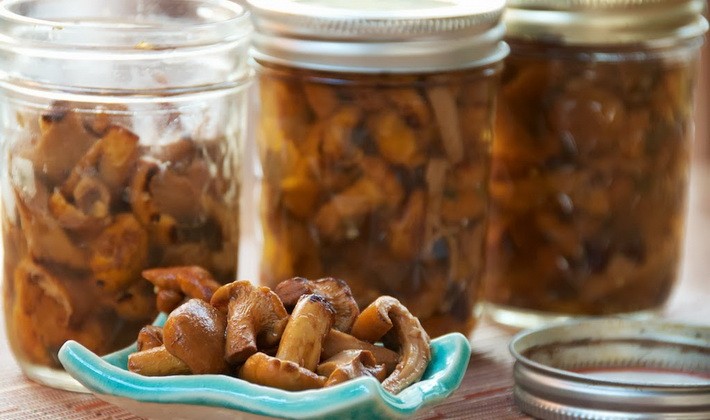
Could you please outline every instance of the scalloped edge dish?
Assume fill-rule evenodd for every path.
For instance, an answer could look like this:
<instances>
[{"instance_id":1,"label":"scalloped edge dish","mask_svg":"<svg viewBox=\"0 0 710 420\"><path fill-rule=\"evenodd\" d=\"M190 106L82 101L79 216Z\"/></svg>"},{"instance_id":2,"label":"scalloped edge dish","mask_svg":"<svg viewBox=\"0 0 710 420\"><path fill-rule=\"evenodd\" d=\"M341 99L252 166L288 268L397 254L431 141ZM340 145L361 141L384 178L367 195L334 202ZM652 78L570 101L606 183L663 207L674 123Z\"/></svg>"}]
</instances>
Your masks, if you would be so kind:
<instances>
[{"instance_id":1,"label":"scalloped edge dish","mask_svg":"<svg viewBox=\"0 0 710 420\"><path fill-rule=\"evenodd\" d=\"M126 370L128 355L137 350L135 344L101 358L74 340L66 342L59 351L59 359L67 372L99 398L140 415L176 419L234 418L251 419L269 417L298 419L399 418L410 416L423 407L442 401L456 390L461 383L470 359L470 345L465 336L459 333L452 333L431 340L432 358L422 379L396 395L386 392L374 378L358 378L336 386L315 390L292 392L254 384L227 375L196 375L153 377L142 376ZM162 324L160 317L156 323Z\"/></svg>"}]
</instances>

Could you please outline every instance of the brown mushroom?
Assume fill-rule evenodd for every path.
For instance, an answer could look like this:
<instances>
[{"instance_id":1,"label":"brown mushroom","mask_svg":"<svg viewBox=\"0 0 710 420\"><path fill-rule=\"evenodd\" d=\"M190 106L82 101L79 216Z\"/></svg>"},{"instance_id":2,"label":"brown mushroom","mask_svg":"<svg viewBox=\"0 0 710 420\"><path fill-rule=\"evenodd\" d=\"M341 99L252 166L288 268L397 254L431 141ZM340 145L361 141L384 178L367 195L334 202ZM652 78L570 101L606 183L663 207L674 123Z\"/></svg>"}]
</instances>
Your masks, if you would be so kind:
<instances>
[{"instance_id":1,"label":"brown mushroom","mask_svg":"<svg viewBox=\"0 0 710 420\"><path fill-rule=\"evenodd\" d=\"M371 376L381 382L386 378L386 370L384 364L377 364L375 357L370 351L364 350L346 350L339 353L318 365L316 372L320 375L328 377L325 386L335 385L362 376Z\"/></svg>"},{"instance_id":2,"label":"brown mushroom","mask_svg":"<svg viewBox=\"0 0 710 420\"><path fill-rule=\"evenodd\" d=\"M137 339L137 349L140 353L140 351L148 350L153 348L163 346L163 334L162 327L151 325L145 325L139 332Z\"/></svg>"},{"instance_id":3,"label":"brown mushroom","mask_svg":"<svg viewBox=\"0 0 710 420\"><path fill-rule=\"evenodd\" d=\"M102 150L102 154L97 166L99 176L109 189L114 198L119 198L123 191L128 179L133 171L139 154L139 137L132 132L120 126L109 126L100 141Z\"/></svg>"},{"instance_id":4,"label":"brown mushroom","mask_svg":"<svg viewBox=\"0 0 710 420\"><path fill-rule=\"evenodd\" d=\"M196 298L208 302L211 300L213 294L221 286L218 282L214 280L210 272L199 266L176 266L178 267L160 268L156 268L142 271L142 276L150 282L158 289L157 294L158 309L163 312L169 313L182 303L184 298Z\"/></svg>"},{"instance_id":5,"label":"brown mushroom","mask_svg":"<svg viewBox=\"0 0 710 420\"><path fill-rule=\"evenodd\" d=\"M370 341L376 341L380 339L391 330L398 342L401 358L394 371L382 383L383 389L395 394L421 378L431 358L430 339L417 318L412 315L407 308L396 299L389 296L381 296L365 309L356 320L352 330L353 336Z\"/></svg>"},{"instance_id":6,"label":"brown mushroom","mask_svg":"<svg viewBox=\"0 0 710 420\"><path fill-rule=\"evenodd\" d=\"M133 216L129 213L123 213L116 216L114 223L104 230L91 245L92 250L89 265L92 270L96 283L106 290L112 292L124 291L140 278L140 272L147 262L148 256L148 234Z\"/></svg>"},{"instance_id":7,"label":"brown mushroom","mask_svg":"<svg viewBox=\"0 0 710 420\"><path fill-rule=\"evenodd\" d=\"M222 286L212 295L211 303L215 308L222 309L226 308L228 321L224 354L225 360L231 364L237 364L243 362L256 352L258 348L275 346L280 340L288 319L288 314L277 295L267 287L256 287L247 280L233 282Z\"/></svg>"},{"instance_id":8,"label":"brown mushroom","mask_svg":"<svg viewBox=\"0 0 710 420\"><path fill-rule=\"evenodd\" d=\"M274 387L291 391L296 391L319 388L323 387L327 379L309 370L304 368L293 362L283 360L258 352L249 357L239 371L238 378L257 384Z\"/></svg>"},{"instance_id":9,"label":"brown mushroom","mask_svg":"<svg viewBox=\"0 0 710 420\"><path fill-rule=\"evenodd\" d=\"M322 360L326 360L345 350L367 350L373 354L378 364L384 364L388 373L393 371L399 362L400 358L399 354L394 351L359 339L349 334L331 328L324 341L321 356Z\"/></svg>"},{"instance_id":10,"label":"brown mushroom","mask_svg":"<svg viewBox=\"0 0 710 420\"><path fill-rule=\"evenodd\" d=\"M163 328L163 336L165 348L172 354L187 364L192 372L196 374L217 373L223 373L228 370L228 366L224 359L223 354L225 339L226 319L224 313L216 309L208 303L199 299L191 299L170 313Z\"/></svg>"},{"instance_id":11,"label":"brown mushroom","mask_svg":"<svg viewBox=\"0 0 710 420\"><path fill-rule=\"evenodd\" d=\"M79 113L70 111L68 106L64 103L55 103L49 111L41 115L39 121L41 136L36 143L32 156L35 166L52 185L59 185L69 174L72 169L97 139L94 135L84 129Z\"/></svg>"},{"instance_id":12,"label":"brown mushroom","mask_svg":"<svg viewBox=\"0 0 710 420\"><path fill-rule=\"evenodd\" d=\"M280 297L283 303L286 308L293 308L296 304L302 295L315 293L320 295L327 299L329 303L333 306L335 313L333 328L337 330L346 332L350 330L354 322L360 311L356 302L348 285L342 280L330 277L312 281L299 277L295 277L281 282L274 288L274 292Z\"/></svg>"},{"instance_id":13,"label":"brown mushroom","mask_svg":"<svg viewBox=\"0 0 710 420\"><path fill-rule=\"evenodd\" d=\"M296 305L284 330L276 357L280 359L294 362L308 370L315 371L321 356L323 341L333 325L334 310L331 304L323 297L317 294L308 294L301 297Z\"/></svg>"},{"instance_id":14,"label":"brown mushroom","mask_svg":"<svg viewBox=\"0 0 710 420\"><path fill-rule=\"evenodd\" d=\"M143 225L148 226L160 220L161 214L154 203L149 190L150 181L156 174L160 172L160 167L157 162L151 159L141 158L137 161L137 165L129 187L129 200L133 212L137 218Z\"/></svg>"},{"instance_id":15,"label":"brown mushroom","mask_svg":"<svg viewBox=\"0 0 710 420\"><path fill-rule=\"evenodd\" d=\"M166 350L165 346L161 345L160 346L147 349L130 354L128 358L128 370L144 376L155 376L182 375L191 373L191 370L186 363Z\"/></svg>"},{"instance_id":16,"label":"brown mushroom","mask_svg":"<svg viewBox=\"0 0 710 420\"><path fill-rule=\"evenodd\" d=\"M173 290L158 289L156 293L156 307L160 312L169 313L173 310L179 306L184 302L185 296L181 292Z\"/></svg>"}]
</instances>

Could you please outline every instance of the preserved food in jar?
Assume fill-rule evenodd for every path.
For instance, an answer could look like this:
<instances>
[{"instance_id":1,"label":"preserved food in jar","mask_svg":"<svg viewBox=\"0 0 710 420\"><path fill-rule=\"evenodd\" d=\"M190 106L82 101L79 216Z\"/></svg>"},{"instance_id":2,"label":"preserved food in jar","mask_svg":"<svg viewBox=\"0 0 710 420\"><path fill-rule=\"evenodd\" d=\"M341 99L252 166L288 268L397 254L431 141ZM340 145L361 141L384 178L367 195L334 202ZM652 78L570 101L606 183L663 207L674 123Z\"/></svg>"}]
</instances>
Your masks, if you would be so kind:
<instances>
[{"instance_id":1,"label":"preserved food in jar","mask_svg":"<svg viewBox=\"0 0 710 420\"><path fill-rule=\"evenodd\" d=\"M511 50L502 79L496 123L490 186L491 212L487 243L487 270L485 294L495 320L525 327L554 317L652 312L664 305L676 280L684 235L695 82L699 37L707 23L694 11L687 12L689 38L668 40L669 35L628 16L634 7L647 10L651 1L634 5L611 2L607 9L591 2L578 10L576 24L545 27L537 33L529 20L534 0L514 1L509 39ZM592 36L593 25L604 24L590 10L603 14L613 10L633 23L603 38ZM558 31L552 40L539 35L548 31ZM659 37L668 42L660 47L652 43Z\"/></svg>"},{"instance_id":2,"label":"preserved food in jar","mask_svg":"<svg viewBox=\"0 0 710 420\"><path fill-rule=\"evenodd\" d=\"M483 270L493 112L502 59L509 49L502 41L502 1L475 3L460 1L384 5L380 0L359 1L357 7L325 1L251 0L256 31L254 52L260 89L260 110L261 212L263 235L261 281L272 287L290 277L347 279L359 306L363 308L382 295L392 295L408 307L432 336L454 331L470 334L478 317L476 310Z\"/></svg>"},{"instance_id":3,"label":"preserved food in jar","mask_svg":"<svg viewBox=\"0 0 710 420\"><path fill-rule=\"evenodd\" d=\"M16 33L16 44L28 43L33 55L19 53L5 41L0 41L3 67L14 70L1 76L0 123L4 130L0 190L2 200L3 274L3 299L9 344L23 371L31 378L52 386L77 389L61 369L56 353L66 340L76 340L101 356L132 343L138 330L157 315L153 286L140 275L145 268L181 265L201 265L223 283L234 281L237 268L241 150L246 131L248 16L241 6L221 0L198 0L176 10L176 2L153 1L159 24L122 2L76 12L77 23L65 23L65 14L34 16L37 8L22 8L23 0L3 5L2 22L27 29ZM202 30L213 25L235 31L228 37ZM211 18L195 18L193 6L218 13ZM173 26L178 19L190 42L179 37ZM51 36L41 47L27 40L33 37ZM22 12L41 19L26 25ZM100 34L97 45L82 40ZM43 3L60 4L65 0L38 0ZM176 35L167 41L163 37L167 31ZM110 23L98 18L108 12ZM132 24L141 26L142 31L132 31ZM47 30L62 24L62 31Z\"/></svg>"},{"instance_id":4,"label":"preserved food in jar","mask_svg":"<svg viewBox=\"0 0 710 420\"><path fill-rule=\"evenodd\" d=\"M262 277L273 288L279 281L296 275L317 278L331 276L347 279L361 308L381 295L397 295L435 336L445 329L470 332L483 260L493 102L497 84L497 67L473 71L400 76L330 74L304 70L265 67L261 69L261 149L264 175L262 195L265 236Z\"/></svg>"}]
</instances>

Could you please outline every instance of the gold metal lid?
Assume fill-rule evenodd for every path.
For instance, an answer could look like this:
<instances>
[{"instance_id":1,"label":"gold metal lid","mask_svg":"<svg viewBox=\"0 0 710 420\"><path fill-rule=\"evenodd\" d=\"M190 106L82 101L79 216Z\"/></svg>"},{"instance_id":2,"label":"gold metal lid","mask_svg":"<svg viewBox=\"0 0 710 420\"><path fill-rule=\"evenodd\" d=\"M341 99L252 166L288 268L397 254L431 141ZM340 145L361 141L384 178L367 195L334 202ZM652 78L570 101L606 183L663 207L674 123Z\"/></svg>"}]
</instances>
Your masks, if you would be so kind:
<instances>
[{"instance_id":1,"label":"gold metal lid","mask_svg":"<svg viewBox=\"0 0 710 420\"><path fill-rule=\"evenodd\" d=\"M510 37L515 38L543 40L568 44L584 45L595 44L635 44L663 46L682 40L701 36L708 28L707 20L702 16L706 6L705 0L509 0L504 20Z\"/></svg>"}]
</instances>

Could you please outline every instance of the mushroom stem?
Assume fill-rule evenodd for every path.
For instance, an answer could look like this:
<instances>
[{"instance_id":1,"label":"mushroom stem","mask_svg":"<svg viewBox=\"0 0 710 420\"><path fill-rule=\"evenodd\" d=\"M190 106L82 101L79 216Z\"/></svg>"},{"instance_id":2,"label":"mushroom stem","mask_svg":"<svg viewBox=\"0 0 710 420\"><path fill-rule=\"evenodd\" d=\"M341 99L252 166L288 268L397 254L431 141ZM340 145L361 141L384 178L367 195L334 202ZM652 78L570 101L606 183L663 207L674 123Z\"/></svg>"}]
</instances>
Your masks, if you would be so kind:
<instances>
[{"instance_id":1,"label":"mushroom stem","mask_svg":"<svg viewBox=\"0 0 710 420\"><path fill-rule=\"evenodd\" d=\"M258 352L248 358L239 371L238 376L242 379L254 383L262 385L269 386L291 391L297 391L309 389L320 388L325 384L326 378L319 375L298 365L294 362L282 360L272 357L260 352Z\"/></svg>"},{"instance_id":2,"label":"mushroom stem","mask_svg":"<svg viewBox=\"0 0 710 420\"><path fill-rule=\"evenodd\" d=\"M432 106L434 114L438 124L442 142L445 150L450 162L454 164L459 163L464 157L464 146L459 126L458 113L456 101L451 91L447 87L441 86L427 89L427 95Z\"/></svg>"},{"instance_id":3,"label":"mushroom stem","mask_svg":"<svg viewBox=\"0 0 710 420\"><path fill-rule=\"evenodd\" d=\"M392 372L395 368L400 358L399 354L391 350L359 339L349 334L332 329L325 338L321 358L325 360L329 359L337 354L349 349L362 350L367 350L373 354L378 364L384 364L388 372Z\"/></svg>"},{"instance_id":4,"label":"mushroom stem","mask_svg":"<svg viewBox=\"0 0 710 420\"><path fill-rule=\"evenodd\" d=\"M342 280L334 278L324 278L313 281L299 277L295 277L281 282L274 288L274 292L279 296L286 308L293 308L296 304L301 296L307 294L318 294L327 299L335 311L335 315L333 328L342 331L349 331L355 319L358 315L360 311L349 286Z\"/></svg>"},{"instance_id":5,"label":"mushroom stem","mask_svg":"<svg viewBox=\"0 0 710 420\"><path fill-rule=\"evenodd\" d=\"M167 351L163 345L130 354L128 360L128 370L144 376L157 376L178 375L191 374L190 368L181 360Z\"/></svg>"},{"instance_id":6,"label":"mushroom stem","mask_svg":"<svg viewBox=\"0 0 710 420\"><path fill-rule=\"evenodd\" d=\"M322 350L322 344L333 323L334 315L334 310L331 304L323 297L317 294L308 294L300 298L285 328L276 356L279 359L291 361L311 371L315 370L320 359Z\"/></svg>"},{"instance_id":7,"label":"mushroom stem","mask_svg":"<svg viewBox=\"0 0 710 420\"><path fill-rule=\"evenodd\" d=\"M339 353L318 365L316 372L320 375L329 377L324 386L329 386L341 383L351 379L363 376L370 376L376 378L380 383L386 378L386 370L384 365L377 363L373 354L366 350L346 350Z\"/></svg>"}]
</instances>

